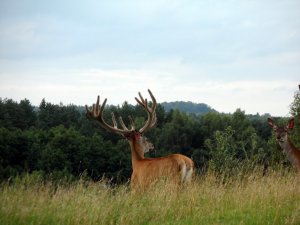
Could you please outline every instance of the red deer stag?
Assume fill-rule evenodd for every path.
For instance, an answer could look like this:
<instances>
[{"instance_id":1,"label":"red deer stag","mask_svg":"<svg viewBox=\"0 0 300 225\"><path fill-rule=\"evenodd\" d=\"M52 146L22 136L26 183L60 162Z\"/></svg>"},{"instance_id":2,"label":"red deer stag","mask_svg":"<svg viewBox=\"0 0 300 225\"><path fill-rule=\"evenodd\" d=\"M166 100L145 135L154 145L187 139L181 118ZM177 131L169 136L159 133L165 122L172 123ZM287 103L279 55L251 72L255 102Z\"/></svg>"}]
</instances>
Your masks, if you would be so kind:
<instances>
[{"instance_id":1,"label":"red deer stag","mask_svg":"<svg viewBox=\"0 0 300 225\"><path fill-rule=\"evenodd\" d=\"M100 98L99 95L96 103L89 109L86 105L87 115L88 115L99 122L100 126L109 131L120 135L126 138L130 144L131 150L132 167L131 184L132 188L145 188L163 178L179 184L190 183L192 178L194 167L193 161L189 158L180 154L172 154L164 157L156 158L145 158L143 154L153 148L152 142L151 144L142 134L154 127L157 121L155 109L156 110L157 103L155 98L150 90L148 90L152 100L151 108L148 104L147 99L144 99L140 93L139 94L140 99L135 98L138 104L142 106L147 113L148 117L144 125L138 130L136 128L133 120L130 116L131 126L129 130L124 123L121 116L119 120L122 128L119 129L114 115L112 112L112 117L113 127L104 121L103 114L104 109L107 99L105 99L102 105L99 104Z\"/></svg>"},{"instance_id":2,"label":"red deer stag","mask_svg":"<svg viewBox=\"0 0 300 225\"><path fill-rule=\"evenodd\" d=\"M288 125L285 127L281 127L277 126L271 118L268 118L268 123L269 125L273 130L275 134L277 141L284 152L287 156L289 160L292 164L297 170L299 173L300 171L300 150L296 148L289 138L289 133L288 135L289 130L293 129L294 123L294 118L290 118Z\"/></svg>"}]
</instances>

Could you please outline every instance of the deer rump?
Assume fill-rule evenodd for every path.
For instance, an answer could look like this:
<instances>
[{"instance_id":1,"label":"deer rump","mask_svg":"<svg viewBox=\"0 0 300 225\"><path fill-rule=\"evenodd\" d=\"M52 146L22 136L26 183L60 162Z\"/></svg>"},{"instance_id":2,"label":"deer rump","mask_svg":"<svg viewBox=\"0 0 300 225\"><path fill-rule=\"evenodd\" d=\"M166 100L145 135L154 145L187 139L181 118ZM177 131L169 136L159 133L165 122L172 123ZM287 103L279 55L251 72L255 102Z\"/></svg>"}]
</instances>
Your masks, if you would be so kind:
<instances>
[{"instance_id":1,"label":"deer rump","mask_svg":"<svg viewBox=\"0 0 300 225\"><path fill-rule=\"evenodd\" d=\"M139 186L148 185L151 183L155 184L158 181L164 180L165 181L171 182L175 184L180 184L189 183L191 180L194 168L193 161L189 158L183 155L179 154L174 154L163 157L155 158L145 158L140 161L136 164L136 168L134 168L131 179L134 186Z\"/></svg>"}]
</instances>

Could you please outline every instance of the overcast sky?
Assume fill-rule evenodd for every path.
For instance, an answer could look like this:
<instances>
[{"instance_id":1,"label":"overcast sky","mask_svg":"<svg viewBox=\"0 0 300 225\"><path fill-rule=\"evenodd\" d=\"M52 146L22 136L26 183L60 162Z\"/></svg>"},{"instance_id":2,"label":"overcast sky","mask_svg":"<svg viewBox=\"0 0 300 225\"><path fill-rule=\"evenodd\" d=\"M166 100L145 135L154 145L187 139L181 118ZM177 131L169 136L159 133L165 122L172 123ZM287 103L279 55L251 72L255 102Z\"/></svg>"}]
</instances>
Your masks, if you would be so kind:
<instances>
[{"instance_id":1,"label":"overcast sky","mask_svg":"<svg viewBox=\"0 0 300 225\"><path fill-rule=\"evenodd\" d=\"M270 113L274 116L288 116L290 104L300 81L300 0L294 0L162 0L141 1L129 0L96 1L91 0L80 1L0 0L0 97L18 101L27 97L33 105L38 105L44 97L47 102L82 105L94 103L97 95L108 98L108 104L121 104L126 100L130 103L135 104L134 98L140 90L148 98L147 88L151 89L159 102L180 100L207 104L221 112L232 113L239 107L248 114L262 113Z\"/></svg>"}]
</instances>

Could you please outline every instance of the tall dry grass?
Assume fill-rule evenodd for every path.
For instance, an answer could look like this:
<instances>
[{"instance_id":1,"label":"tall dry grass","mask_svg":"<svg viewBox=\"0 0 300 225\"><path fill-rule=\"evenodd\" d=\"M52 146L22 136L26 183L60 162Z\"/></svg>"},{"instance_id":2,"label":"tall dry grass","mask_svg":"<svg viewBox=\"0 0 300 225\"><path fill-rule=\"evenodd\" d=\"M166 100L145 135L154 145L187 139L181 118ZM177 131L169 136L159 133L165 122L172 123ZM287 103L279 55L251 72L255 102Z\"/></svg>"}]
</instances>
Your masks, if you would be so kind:
<instances>
[{"instance_id":1,"label":"tall dry grass","mask_svg":"<svg viewBox=\"0 0 300 225\"><path fill-rule=\"evenodd\" d=\"M112 188L101 182L95 183L81 181L77 183L60 185L49 182L45 183L41 180L32 177L28 175L11 183L2 184L0 194L0 224L6 225L19 224L42 224L69 225L82 224L86 225L93 224L136 224L140 225L145 224L220 224L289 224L300 224L300 179L295 173L282 171L280 172L272 172L267 175L263 176L256 172L239 179L223 180L211 173L204 176L197 177L194 183L186 187L179 188L161 183L142 193L130 190L128 184Z\"/></svg>"}]
</instances>

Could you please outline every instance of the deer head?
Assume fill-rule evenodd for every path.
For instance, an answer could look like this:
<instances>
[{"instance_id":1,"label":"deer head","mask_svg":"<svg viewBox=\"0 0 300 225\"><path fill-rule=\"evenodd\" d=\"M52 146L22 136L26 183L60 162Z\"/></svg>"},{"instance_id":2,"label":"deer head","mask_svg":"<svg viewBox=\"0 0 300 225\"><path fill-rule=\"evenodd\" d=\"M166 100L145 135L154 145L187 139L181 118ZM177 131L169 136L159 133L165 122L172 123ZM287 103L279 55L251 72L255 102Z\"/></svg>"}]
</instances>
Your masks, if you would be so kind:
<instances>
[{"instance_id":1,"label":"deer head","mask_svg":"<svg viewBox=\"0 0 300 225\"><path fill-rule=\"evenodd\" d=\"M93 118L99 122L100 126L109 131L120 135L126 138L132 146L134 144L138 146L136 149L142 158L144 153L149 151L149 150L153 149L153 144L147 140L147 138L143 136L144 133L153 127L154 127L157 121L156 114L155 112L157 103L155 98L150 90L148 90L152 100L152 104L150 108L147 101L148 100L143 98L140 92L138 94L140 98L135 98L138 104L144 108L147 113L147 120L143 126L137 131L134 121L130 115L129 118L131 125L130 130L125 124L121 116L119 118L119 122L122 128L119 128L115 117L114 113L112 113L112 120L113 126L110 125L104 120L103 115L104 108L106 104L107 100L106 98L103 102L101 106L100 102L100 96L97 97L96 105L94 103L91 109L86 105L87 116Z\"/></svg>"},{"instance_id":2,"label":"deer head","mask_svg":"<svg viewBox=\"0 0 300 225\"><path fill-rule=\"evenodd\" d=\"M277 126L274 121L270 118L268 118L268 123L269 125L273 130L275 134L276 138L279 143L283 143L287 142L288 136L289 129L290 130L292 130L294 126L294 118L291 118L288 123L285 127L283 126Z\"/></svg>"}]
</instances>

